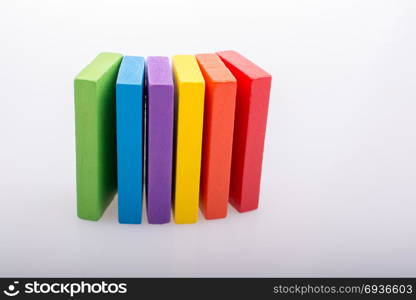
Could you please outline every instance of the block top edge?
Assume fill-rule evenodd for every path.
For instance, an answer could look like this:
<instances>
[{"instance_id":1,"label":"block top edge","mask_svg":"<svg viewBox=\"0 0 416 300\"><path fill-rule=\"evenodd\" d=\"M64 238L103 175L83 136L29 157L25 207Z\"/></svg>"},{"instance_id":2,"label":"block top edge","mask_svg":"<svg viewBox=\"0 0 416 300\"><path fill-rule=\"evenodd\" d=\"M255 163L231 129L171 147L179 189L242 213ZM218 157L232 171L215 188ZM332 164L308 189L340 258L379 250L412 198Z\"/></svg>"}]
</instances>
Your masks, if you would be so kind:
<instances>
[{"instance_id":1,"label":"block top edge","mask_svg":"<svg viewBox=\"0 0 416 300\"><path fill-rule=\"evenodd\" d=\"M234 66L236 68L251 79L255 79L266 78L271 77L271 75L263 69L254 63L237 52L232 50L228 50L226 51L221 51L216 53L224 62Z\"/></svg>"},{"instance_id":2,"label":"block top edge","mask_svg":"<svg viewBox=\"0 0 416 300\"><path fill-rule=\"evenodd\" d=\"M150 86L173 86L172 70L169 62L169 58L164 56L147 56L146 68L148 84Z\"/></svg>"},{"instance_id":3,"label":"block top edge","mask_svg":"<svg viewBox=\"0 0 416 300\"><path fill-rule=\"evenodd\" d=\"M98 55L85 67L82 70L75 78L75 80L82 80L95 82L99 80L110 68L121 63L123 55L118 53L104 52Z\"/></svg>"},{"instance_id":4,"label":"block top edge","mask_svg":"<svg viewBox=\"0 0 416 300\"><path fill-rule=\"evenodd\" d=\"M117 85L143 85L144 79L145 62L144 57L136 56L124 56L119 69L117 80Z\"/></svg>"},{"instance_id":5,"label":"block top edge","mask_svg":"<svg viewBox=\"0 0 416 300\"><path fill-rule=\"evenodd\" d=\"M231 72L221 60L218 55L211 53L207 54L197 54L196 56L198 63L200 67L203 72L204 76L208 76L212 82L225 83L235 83L236 79Z\"/></svg>"},{"instance_id":6,"label":"block top edge","mask_svg":"<svg viewBox=\"0 0 416 300\"><path fill-rule=\"evenodd\" d=\"M200 83L204 84L205 82L197 61L194 55L174 55L172 59L172 63L174 72L176 76L177 80L183 83Z\"/></svg>"}]
</instances>

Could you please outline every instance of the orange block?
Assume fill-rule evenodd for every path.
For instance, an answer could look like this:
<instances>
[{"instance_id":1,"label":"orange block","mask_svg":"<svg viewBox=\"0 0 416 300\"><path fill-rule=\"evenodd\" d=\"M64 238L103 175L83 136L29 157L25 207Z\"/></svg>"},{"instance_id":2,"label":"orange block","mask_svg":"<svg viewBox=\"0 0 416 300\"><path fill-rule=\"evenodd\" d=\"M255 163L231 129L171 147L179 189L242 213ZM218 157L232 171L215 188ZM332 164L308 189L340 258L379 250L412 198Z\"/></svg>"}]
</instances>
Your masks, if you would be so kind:
<instances>
[{"instance_id":1,"label":"orange block","mask_svg":"<svg viewBox=\"0 0 416 300\"><path fill-rule=\"evenodd\" d=\"M237 82L235 78L217 55L213 54L198 54L196 57L205 81L205 97L202 158L201 181L200 191L201 205L201 209L204 215L207 219L226 218L227 212L229 195L233 140L234 116L236 101Z\"/></svg>"}]
</instances>

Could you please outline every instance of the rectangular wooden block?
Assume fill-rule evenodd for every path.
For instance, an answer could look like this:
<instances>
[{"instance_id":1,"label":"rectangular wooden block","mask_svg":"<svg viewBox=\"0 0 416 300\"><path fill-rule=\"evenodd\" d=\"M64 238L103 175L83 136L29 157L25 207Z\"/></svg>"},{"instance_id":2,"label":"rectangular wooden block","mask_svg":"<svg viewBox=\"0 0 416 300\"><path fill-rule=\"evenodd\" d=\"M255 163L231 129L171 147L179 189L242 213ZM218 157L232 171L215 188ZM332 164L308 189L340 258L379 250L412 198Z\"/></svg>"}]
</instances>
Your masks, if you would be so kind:
<instances>
[{"instance_id":1,"label":"rectangular wooden block","mask_svg":"<svg viewBox=\"0 0 416 300\"><path fill-rule=\"evenodd\" d=\"M238 211L243 212L253 210L258 207L264 143L268 110L269 98L271 86L271 75L235 51L224 51L217 53L219 56L237 79L237 95L232 160L230 195L230 202Z\"/></svg>"},{"instance_id":2,"label":"rectangular wooden block","mask_svg":"<svg viewBox=\"0 0 416 300\"><path fill-rule=\"evenodd\" d=\"M113 198L117 190L116 132L115 128L116 118L115 87L118 69L123 55L114 53L101 53L86 67L76 76L74 83L76 150L77 211L78 217L89 220L99 220L106 208Z\"/></svg>"},{"instance_id":3,"label":"rectangular wooden block","mask_svg":"<svg viewBox=\"0 0 416 300\"><path fill-rule=\"evenodd\" d=\"M174 218L176 223L195 223L198 219L200 178L202 135L203 123L205 83L196 59L193 55L175 55L172 62L174 78L176 90L176 153L174 196Z\"/></svg>"},{"instance_id":4,"label":"rectangular wooden block","mask_svg":"<svg viewBox=\"0 0 416 300\"><path fill-rule=\"evenodd\" d=\"M207 219L226 218L228 208L231 164L235 106L236 100L237 81L232 74L217 55L213 54L200 54L196 56L205 81L206 88L205 93L204 122L203 133L202 163L200 195L202 212Z\"/></svg>"},{"instance_id":5,"label":"rectangular wooden block","mask_svg":"<svg viewBox=\"0 0 416 300\"><path fill-rule=\"evenodd\" d=\"M144 57L125 56L121 63L118 75L116 88L117 128L117 151L118 173L118 217L120 223L129 224L140 224L142 216L142 204L143 182L142 176L143 170L143 102L144 80Z\"/></svg>"},{"instance_id":6,"label":"rectangular wooden block","mask_svg":"<svg viewBox=\"0 0 416 300\"><path fill-rule=\"evenodd\" d=\"M171 216L172 188L172 163L173 141L174 101L174 90L172 72L168 57L148 57L147 62L147 156L147 206L148 222L151 224L160 224L170 222Z\"/></svg>"}]
</instances>

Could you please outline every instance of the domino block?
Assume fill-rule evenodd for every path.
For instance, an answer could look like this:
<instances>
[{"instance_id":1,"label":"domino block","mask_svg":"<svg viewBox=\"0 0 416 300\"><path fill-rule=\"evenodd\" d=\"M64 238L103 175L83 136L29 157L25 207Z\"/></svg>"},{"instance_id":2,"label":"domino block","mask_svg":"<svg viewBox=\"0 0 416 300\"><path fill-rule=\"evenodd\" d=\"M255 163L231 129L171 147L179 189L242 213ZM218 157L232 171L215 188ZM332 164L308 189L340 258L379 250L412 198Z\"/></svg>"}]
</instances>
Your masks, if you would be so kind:
<instances>
[{"instance_id":1,"label":"domino block","mask_svg":"<svg viewBox=\"0 0 416 300\"><path fill-rule=\"evenodd\" d=\"M232 159L230 193L230 202L238 211L243 212L258 209L263 153L270 91L271 87L271 75L250 61L234 51L217 52L219 56L237 79L237 96Z\"/></svg>"},{"instance_id":2,"label":"domino block","mask_svg":"<svg viewBox=\"0 0 416 300\"><path fill-rule=\"evenodd\" d=\"M117 131L117 151L118 173L118 217L120 223L129 224L140 224L142 216L143 170L143 102L144 80L144 70L145 66L143 57L125 56L121 63L117 79L116 91Z\"/></svg>"},{"instance_id":3,"label":"domino block","mask_svg":"<svg viewBox=\"0 0 416 300\"><path fill-rule=\"evenodd\" d=\"M147 151L147 208L148 222L151 224L161 224L170 222L171 214L172 190L172 169L173 135L174 103L174 91L172 73L168 57L147 57L147 64Z\"/></svg>"},{"instance_id":4,"label":"domino block","mask_svg":"<svg viewBox=\"0 0 416 300\"><path fill-rule=\"evenodd\" d=\"M174 221L179 224L197 222L198 218L200 178L202 135L203 124L204 102L205 83L196 59L193 55L175 55L172 61L174 78L176 89L176 151L175 155L176 159L175 170L174 197Z\"/></svg>"},{"instance_id":5,"label":"domino block","mask_svg":"<svg viewBox=\"0 0 416 300\"><path fill-rule=\"evenodd\" d=\"M83 219L92 220L99 220L106 208L113 198L117 190L116 134L115 127L116 118L115 97L115 86L118 70L123 55L114 53L101 53L75 77L74 85L76 152L77 211L78 216Z\"/></svg>"},{"instance_id":6,"label":"domino block","mask_svg":"<svg viewBox=\"0 0 416 300\"><path fill-rule=\"evenodd\" d=\"M196 56L205 81L206 88L205 93L202 162L200 195L202 212L207 219L225 218L227 214L229 196L230 176L232 152L232 146L234 123L234 117L236 98L237 82L235 78L217 55L213 54L200 54Z\"/></svg>"}]
</instances>

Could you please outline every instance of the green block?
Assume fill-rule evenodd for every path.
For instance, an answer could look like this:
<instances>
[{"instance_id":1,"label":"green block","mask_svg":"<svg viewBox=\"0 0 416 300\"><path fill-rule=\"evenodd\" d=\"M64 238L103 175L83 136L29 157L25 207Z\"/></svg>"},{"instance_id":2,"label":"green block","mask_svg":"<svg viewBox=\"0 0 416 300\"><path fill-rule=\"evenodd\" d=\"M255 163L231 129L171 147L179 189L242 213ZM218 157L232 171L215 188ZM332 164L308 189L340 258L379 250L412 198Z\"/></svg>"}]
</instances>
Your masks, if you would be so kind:
<instances>
[{"instance_id":1,"label":"green block","mask_svg":"<svg viewBox=\"0 0 416 300\"><path fill-rule=\"evenodd\" d=\"M122 55L115 53L101 53L87 66L79 73L74 82L75 108L76 165L77 199L77 213L80 218L90 220L99 220L108 205L112 200L117 191L117 168L116 145L116 106L115 97L116 81L119 67L122 60Z\"/></svg>"}]
</instances>

